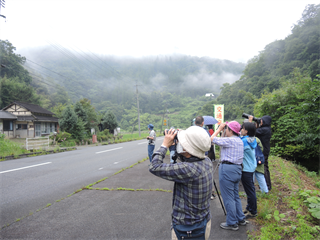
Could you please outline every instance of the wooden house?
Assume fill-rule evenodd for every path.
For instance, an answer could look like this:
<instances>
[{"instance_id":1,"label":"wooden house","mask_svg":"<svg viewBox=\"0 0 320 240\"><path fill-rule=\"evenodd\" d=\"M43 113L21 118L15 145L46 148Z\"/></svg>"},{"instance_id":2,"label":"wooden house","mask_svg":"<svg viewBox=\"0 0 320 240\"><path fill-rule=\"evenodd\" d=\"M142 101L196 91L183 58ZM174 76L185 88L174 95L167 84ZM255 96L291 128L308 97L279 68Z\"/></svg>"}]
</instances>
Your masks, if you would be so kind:
<instances>
[{"instance_id":1,"label":"wooden house","mask_svg":"<svg viewBox=\"0 0 320 240\"><path fill-rule=\"evenodd\" d=\"M7 137L12 138L16 137L25 138L30 138L43 136L58 131L59 127L58 122L59 119L53 116L53 113L43 108L38 105L27 103L15 101L1 110L0 115L0 122L2 122L2 130L0 129L0 133L4 133Z\"/></svg>"}]
</instances>

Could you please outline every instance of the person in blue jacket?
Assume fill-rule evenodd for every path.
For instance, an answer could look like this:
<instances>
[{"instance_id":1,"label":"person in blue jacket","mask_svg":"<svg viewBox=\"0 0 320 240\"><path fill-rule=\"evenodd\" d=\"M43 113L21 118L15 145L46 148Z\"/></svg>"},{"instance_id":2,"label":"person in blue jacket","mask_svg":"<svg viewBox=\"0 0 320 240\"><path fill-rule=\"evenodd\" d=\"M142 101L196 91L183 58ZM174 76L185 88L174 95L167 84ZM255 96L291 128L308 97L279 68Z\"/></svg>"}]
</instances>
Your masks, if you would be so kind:
<instances>
[{"instance_id":1,"label":"person in blue jacket","mask_svg":"<svg viewBox=\"0 0 320 240\"><path fill-rule=\"evenodd\" d=\"M247 196L247 204L246 209L244 212L246 215L246 219L258 216L257 215L257 202L255 188L253 180L253 176L256 169L257 165L255 154L255 149L257 145L257 142L255 137L256 127L254 123L246 122L242 124L241 135L242 135L241 139L243 142L244 146L243 167L241 180L245 191Z\"/></svg>"}]
</instances>

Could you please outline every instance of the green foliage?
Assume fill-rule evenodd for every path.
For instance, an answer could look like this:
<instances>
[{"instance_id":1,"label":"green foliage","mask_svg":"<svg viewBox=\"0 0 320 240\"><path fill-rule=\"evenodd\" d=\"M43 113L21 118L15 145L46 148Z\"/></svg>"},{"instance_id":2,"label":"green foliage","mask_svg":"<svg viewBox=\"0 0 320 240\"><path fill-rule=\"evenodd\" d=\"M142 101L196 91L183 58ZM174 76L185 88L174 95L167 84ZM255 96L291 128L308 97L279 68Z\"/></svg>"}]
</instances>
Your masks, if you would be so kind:
<instances>
[{"instance_id":1,"label":"green foliage","mask_svg":"<svg viewBox=\"0 0 320 240\"><path fill-rule=\"evenodd\" d=\"M67 140L69 141L65 140L67 141L63 141L58 145L61 147L72 147L76 146L75 140Z\"/></svg>"},{"instance_id":2,"label":"green foliage","mask_svg":"<svg viewBox=\"0 0 320 240\"><path fill-rule=\"evenodd\" d=\"M62 104L60 103L51 108L51 113L52 111L55 115L55 117L60 118L64 117L63 116L63 113L65 109L67 106L66 104Z\"/></svg>"},{"instance_id":3,"label":"green foliage","mask_svg":"<svg viewBox=\"0 0 320 240\"><path fill-rule=\"evenodd\" d=\"M225 119L234 119L241 116L243 112L253 114L253 107L258 98L281 87L280 79L291 79L290 74L298 67L304 76L310 76L314 81L317 74L320 74L319 65L320 53L319 49L320 43L319 31L320 25L320 5L311 4L306 7L298 24L294 26L290 35L285 40L277 40L267 45L259 55L249 60L240 79L231 85L226 82L221 88L221 93L217 100L220 104L225 104ZM268 116L273 112L269 109Z\"/></svg>"},{"instance_id":4,"label":"green foliage","mask_svg":"<svg viewBox=\"0 0 320 240\"><path fill-rule=\"evenodd\" d=\"M5 135L4 134L0 134L0 158L3 157L13 155L17 156L21 154L27 153L28 151L20 145L8 139L5 139Z\"/></svg>"},{"instance_id":5,"label":"green foliage","mask_svg":"<svg viewBox=\"0 0 320 240\"><path fill-rule=\"evenodd\" d=\"M6 76L0 79L0 92L1 104L0 108L2 108L8 105L14 101L29 102L27 103L39 104L40 102L40 98L36 93L34 89L30 84L23 81L17 77L7 78Z\"/></svg>"},{"instance_id":6,"label":"green foliage","mask_svg":"<svg viewBox=\"0 0 320 240\"><path fill-rule=\"evenodd\" d=\"M254 114L258 116L269 115L273 118L272 127L273 134L271 141L272 148L271 153L281 156L285 158L297 161L306 166L311 170L318 171L318 167L314 164L318 162L318 157L320 153L318 144L320 140L320 117L319 119L320 111L319 107L320 101L320 80L315 78L312 82L310 78L301 75L297 68L293 74L292 78L288 80L283 80L281 88L272 92L264 95L260 98L255 106Z\"/></svg>"},{"instance_id":7,"label":"green foliage","mask_svg":"<svg viewBox=\"0 0 320 240\"><path fill-rule=\"evenodd\" d=\"M70 133L61 131L56 135L56 142L61 143L61 142L70 140L72 137L72 135ZM52 140L54 136L53 135L49 138L52 138Z\"/></svg>"},{"instance_id":8,"label":"green foliage","mask_svg":"<svg viewBox=\"0 0 320 240\"><path fill-rule=\"evenodd\" d=\"M68 105L65 109L64 111L61 119L59 119L59 124L62 130L71 134L73 138L80 141L84 139L86 134L85 128L85 124L80 117L79 119L70 105Z\"/></svg>"},{"instance_id":9,"label":"green foliage","mask_svg":"<svg viewBox=\"0 0 320 240\"><path fill-rule=\"evenodd\" d=\"M32 79L31 78L28 72L24 69L22 65L25 63L26 59L27 58L23 57L19 54L15 54L14 51L17 49L7 40L0 40L0 54L1 64L5 66L5 68L1 67L0 76L2 78L6 77L9 78L13 78L18 79L22 82L26 83L26 86L30 84ZM2 108L1 105L0 108Z\"/></svg>"},{"instance_id":10,"label":"green foliage","mask_svg":"<svg viewBox=\"0 0 320 240\"><path fill-rule=\"evenodd\" d=\"M313 188L313 183L317 180L313 178L307 179L304 173L297 170L302 168L291 162L285 160L278 157L270 156L269 161L269 165L270 173L273 184L272 190L267 194L257 194L257 199L258 215L255 221L259 226L257 230L253 230L249 235L249 239L302 239L318 239L320 229L318 220L312 215L313 211L317 213L318 209L312 204L317 204L319 199L319 190L310 190L309 187ZM308 210L307 205L310 209L310 203L314 210Z\"/></svg>"},{"instance_id":11,"label":"green foliage","mask_svg":"<svg viewBox=\"0 0 320 240\"><path fill-rule=\"evenodd\" d=\"M78 117L79 118L83 121L84 124L87 124L88 117L87 114L82 106L83 105L79 102L77 102L74 107L74 110L76 114Z\"/></svg>"},{"instance_id":12,"label":"green foliage","mask_svg":"<svg viewBox=\"0 0 320 240\"><path fill-rule=\"evenodd\" d=\"M62 130L67 132L71 133L73 132L73 128L77 123L77 117L74 111L70 105L69 105L64 109L61 120L60 118L59 120L59 124Z\"/></svg>"},{"instance_id":13,"label":"green foliage","mask_svg":"<svg viewBox=\"0 0 320 240\"><path fill-rule=\"evenodd\" d=\"M74 137L75 139L80 141L84 139L85 138L87 133L86 134L85 124L80 117L79 119L78 117L77 122L73 127L72 132L73 139Z\"/></svg>"},{"instance_id":14,"label":"green foliage","mask_svg":"<svg viewBox=\"0 0 320 240\"><path fill-rule=\"evenodd\" d=\"M309 211L313 217L319 219L320 221L320 191L316 190L313 191L309 190L301 190L299 196L302 197L304 200L305 198L304 203L306 203L309 208Z\"/></svg>"},{"instance_id":15,"label":"green foliage","mask_svg":"<svg viewBox=\"0 0 320 240\"><path fill-rule=\"evenodd\" d=\"M98 116L94 107L92 106L91 101L85 98L84 98L79 101L87 116L87 120L85 121L86 123L85 127L87 131L91 131L91 128L93 128L97 131L96 132L98 131L98 126L97 128L100 119L98 119Z\"/></svg>"},{"instance_id":16,"label":"green foliage","mask_svg":"<svg viewBox=\"0 0 320 240\"><path fill-rule=\"evenodd\" d=\"M113 133L113 131L118 125L115 115L109 110L105 115L102 122L104 129L109 129L109 132L112 133Z\"/></svg>"}]
</instances>

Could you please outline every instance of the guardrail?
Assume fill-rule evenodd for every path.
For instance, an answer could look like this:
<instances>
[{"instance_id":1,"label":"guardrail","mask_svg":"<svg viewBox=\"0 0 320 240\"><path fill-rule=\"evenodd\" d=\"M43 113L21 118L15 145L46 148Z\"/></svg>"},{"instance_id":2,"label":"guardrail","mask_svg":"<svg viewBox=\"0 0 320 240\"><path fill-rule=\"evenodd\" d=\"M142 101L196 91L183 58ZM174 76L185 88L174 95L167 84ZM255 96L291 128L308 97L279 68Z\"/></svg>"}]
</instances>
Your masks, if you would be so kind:
<instances>
[{"instance_id":1,"label":"guardrail","mask_svg":"<svg viewBox=\"0 0 320 240\"><path fill-rule=\"evenodd\" d=\"M34 149L40 149L40 148L44 149L48 149L49 147L49 137L38 137L36 138L26 138L26 148L27 150Z\"/></svg>"}]
</instances>

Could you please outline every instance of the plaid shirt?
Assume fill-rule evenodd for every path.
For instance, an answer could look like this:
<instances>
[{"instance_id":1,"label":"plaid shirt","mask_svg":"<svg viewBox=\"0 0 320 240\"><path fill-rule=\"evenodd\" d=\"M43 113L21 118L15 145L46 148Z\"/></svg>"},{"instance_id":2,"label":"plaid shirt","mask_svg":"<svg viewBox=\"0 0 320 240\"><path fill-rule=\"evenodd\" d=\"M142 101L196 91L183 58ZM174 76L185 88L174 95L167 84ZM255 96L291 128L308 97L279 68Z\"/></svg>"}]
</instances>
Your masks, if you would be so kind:
<instances>
[{"instance_id":1,"label":"plaid shirt","mask_svg":"<svg viewBox=\"0 0 320 240\"><path fill-rule=\"evenodd\" d=\"M209 221L211 219L210 208L210 199L213 187L213 166L211 160L206 157L203 161L189 162L181 162L173 164L169 164L163 163L163 160L167 151L167 147L161 146L153 155L152 161L149 167L149 171L153 174L167 180L174 181L173 202L173 209L172 216L173 222L177 224L190 225L203 221L205 218Z\"/></svg>"},{"instance_id":2,"label":"plaid shirt","mask_svg":"<svg viewBox=\"0 0 320 240\"><path fill-rule=\"evenodd\" d=\"M243 163L244 149L244 145L240 137L214 137L212 142L217 145L220 146L220 160L223 161L228 161L235 164L239 164L239 165Z\"/></svg>"}]
</instances>

